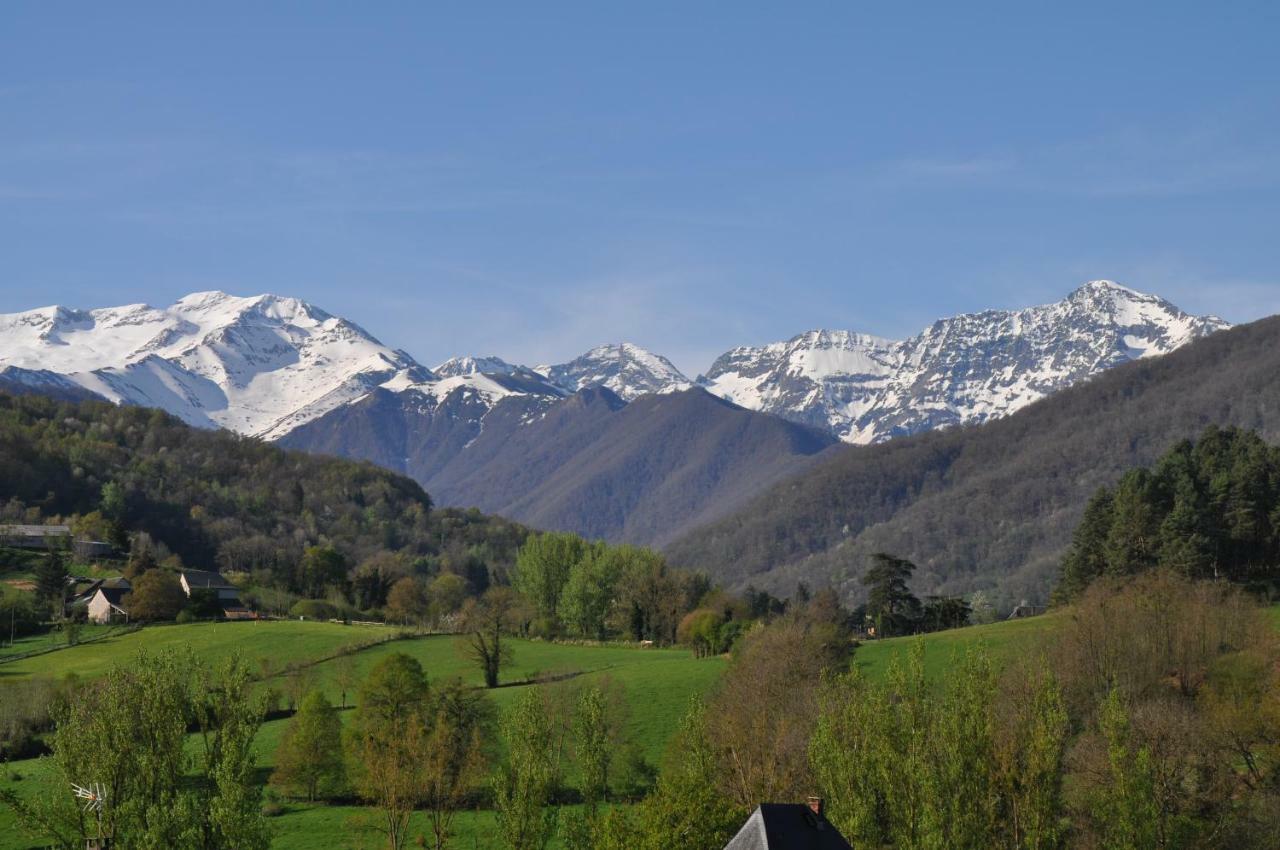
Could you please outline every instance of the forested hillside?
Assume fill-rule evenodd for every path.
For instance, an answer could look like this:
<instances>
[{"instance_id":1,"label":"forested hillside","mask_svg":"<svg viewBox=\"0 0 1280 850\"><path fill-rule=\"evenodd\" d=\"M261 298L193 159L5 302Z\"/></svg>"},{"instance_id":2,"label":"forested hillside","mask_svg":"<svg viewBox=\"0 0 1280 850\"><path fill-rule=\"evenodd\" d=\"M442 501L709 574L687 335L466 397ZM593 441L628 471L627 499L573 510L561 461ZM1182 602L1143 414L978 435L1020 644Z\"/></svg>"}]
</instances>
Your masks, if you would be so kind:
<instances>
[{"instance_id":1,"label":"forested hillside","mask_svg":"<svg viewBox=\"0 0 1280 850\"><path fill-rule=\"evenodd\" d=\"M429 495L412 480L369 464L292 452L228 432L195 429L159 411L96 402L68 403L41 397L0 395L0 513L5 521L41 522L55 517L71 520L86 536L111 538L124 550L139 532L189 566L265 572L273 584L293 585L307 546L329 545L352 567L385 552L423 561L421 572L432 572L443 564L463 573L462 562L480 560L492 568L506 568L525 533L520 526L473 512L432 510Z\"/></svg>"},{"instance_id":2,"label":"forested hillside","mask_svg":"<svg viewBox=\"0 0 1280 850\"><path fill-rule=\"evenodd\" d=\"M1065 600L1073 598L1102 576L1123 577L1161 567L1198 579L1226 579L1267 591L1280 580L1280 448L1268 445L1252 432L1212 426L1195 442L1181 441L1151 468L1140 467L1125 474L1114 488L1102 488L1089 500L1064 561L1058 593Z\"/></svg>"},{"instance_id":3,"label":"forested hillside","mask_svg":"<svg viewBox=\"0 0 1280 850\"><path fill-rule=\"evenodd\" d=\"M1213 335L1165 356L1124 365L1039 402L1007 418L979 426L898 439L879 446L849 448L755 498L730 517L690 532L666 549L674 564L707 570L715 578L740 585L751 582L785 594L801 580L814 585L833 583L849 598L862 594L857 581L871 552L888 551L917 563L916 592L962 593L987 588L1006 606L1024 598L1046 600L1055 582L1061 558L1088 499L1099 487L1112 485L1130 468L1152 463L1178 441L1196 437L1209 425L1232 425L1256 431L1267 442L1280 442L1280 318L1271 318Z\"/></svg>"}]
</instances>

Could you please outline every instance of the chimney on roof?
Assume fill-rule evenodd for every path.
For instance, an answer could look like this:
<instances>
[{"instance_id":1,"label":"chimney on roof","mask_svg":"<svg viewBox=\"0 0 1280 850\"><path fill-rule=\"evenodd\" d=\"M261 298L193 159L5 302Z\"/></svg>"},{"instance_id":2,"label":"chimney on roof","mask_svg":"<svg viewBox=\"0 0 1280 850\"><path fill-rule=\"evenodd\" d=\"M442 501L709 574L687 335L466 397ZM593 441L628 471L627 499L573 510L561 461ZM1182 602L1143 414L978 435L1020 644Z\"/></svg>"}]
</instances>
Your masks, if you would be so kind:
<instances>
[{"instance_id":1,"label":"chimney on roof","mask_svg":"<svg viewBox=\"0 0 1280 850\"><path fill-rule=\"evenodd\" d=\"M808 808L816 815L821 817L823 814L823 801L821 797L813 796L809 796L807 799Z\"/></svg>"}]
</instances>

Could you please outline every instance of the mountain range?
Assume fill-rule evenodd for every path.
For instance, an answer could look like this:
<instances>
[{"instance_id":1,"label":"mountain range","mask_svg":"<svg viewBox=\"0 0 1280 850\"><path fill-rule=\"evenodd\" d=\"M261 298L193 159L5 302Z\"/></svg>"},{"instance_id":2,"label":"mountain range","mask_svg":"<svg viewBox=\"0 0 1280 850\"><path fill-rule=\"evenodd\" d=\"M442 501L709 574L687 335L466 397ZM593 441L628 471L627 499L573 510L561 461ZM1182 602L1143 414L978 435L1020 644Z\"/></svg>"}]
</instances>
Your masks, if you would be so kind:
<instances>
[{"instance_id":1,"label":"mountain range","mask_svg":"<svg viewBox=\"0 0 1280 850\"><path fill-rule=\"evenodd\" d=\"M664 547L673 564L703 569L730 586L751 585L789 594L801 580L815 586L834 584L848 600L864 595L860 580L873 552L891 552L918 564L914 587L921 594L987 591L1002 611L1025 599L1044 603L1055 583L1059 562L1088 499L1101 486L1112 486L1128 469L1151 464L1180 440L1197 438L1208 426L1234 426L1256 431L1267 442L1280 442L1280 317L1272 317L1211 335L1162 357L1123 364L1011 414L976 427L942 429L868 446L844 446L808 469L758 493L731 514L691 531Z\"/></svg>"},{"instance_id":2,"label":"mountain range","mask_svg":"<svg viewBox=\"0 0 1280 850\"><path fill-rule=\"evenodd\" d=\"M536 525L645 544L663 544L730 514L766 488L824 462L840 442L862 444L995 419L1122 363L1167 353L1228 326L1220 318L1190 316L1165 300L1106 281L1092 281L1055 304L1012 311L987 311L939 320L914 337L898 341L842 330L814 330L773 345L734 347L693 380L663 357L631 343L605 344L565 363L526 367L494 357L457 356L431 369L384 345L358 325L294 298L196 292L163 309L142 305L86 310L53 307L0 316L0 388L163 408L195 426L225 428L293 447L370 460L418 479L441 504L473 506Z\"/></svg>"}]
</instances>

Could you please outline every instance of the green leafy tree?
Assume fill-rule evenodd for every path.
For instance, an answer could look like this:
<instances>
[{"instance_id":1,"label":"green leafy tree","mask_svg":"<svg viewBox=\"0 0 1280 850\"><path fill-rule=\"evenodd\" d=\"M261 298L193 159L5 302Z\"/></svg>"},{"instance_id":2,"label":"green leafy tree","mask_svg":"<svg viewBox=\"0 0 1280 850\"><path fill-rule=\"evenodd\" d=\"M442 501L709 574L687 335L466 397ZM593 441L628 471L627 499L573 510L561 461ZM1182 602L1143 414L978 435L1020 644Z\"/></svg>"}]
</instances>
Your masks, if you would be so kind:
<instances>
[{"instance_id":1,"label":"green leafy tree","mask_svg":"<svg viewBox=\"0 0 1280 850\"><path fill-rule=\"evenodd\" d=\"M347 563L343 555L331 545L306 547L300 562L298 586L304 595L314 598L323 597L330 586L339 584L346 579Z\"/></svg>"},{"instance_id":2,"label":"green leafy tree","mask_svg":"<svg viewBox=\"0 0 1280 850\"><path fill-rule=\"evenodd\" d=\"M914 644L904 664L895 659L885 682L870 682L858 671L828 678L821 691L819 719L808 750L818 784L829 802L828 817L855 846L889 846L918 850L932 848L1000 846L1001 801L997 779L992 705L995 687L989 663L982 652L969 652L953 666L940 691L925 679L923 642Z\"/></svg>"},{"instance_id":3,"label":"green leafy tree","mask_svg":"<svg viewBox=\"0 0 1280 850\"><path fill-rule=\"evenodd\" d=\"M683 617L677 630L677 638L680 643L693 649L696 657L704 657L718 653L721 649L720 631L725 619L719 611L706 608L701 608L690 612Z\"/></svg>"},{"instance_id":4,"label":"green leafy tree","mask_svg":"<svg viewBox=\"0 0 1280 850\"><path fill-rule=\"evenodd\" d=\"M422 757L424 798L422 805L426 808L436 850L443 850L452 835L452 825L457 812L467 801L468 795L484 776L488 760L486 742L493 738L493 710L488 698L455 679L435 691L429 715L430 731Z\"/></svg>"},{"instance_id":5,"label":"green leafy tree","mask_svg":"<svg viewBox=\"0 0 1280 850\"><path fill-rule=\"evenodd\" d=\"M0 799L15 809L27 830L62 848L83 847L89 838L98 838L121 850L160 848L203 850L230 847L265 850L271 837L261 811L260 788L256 785L252 743L262 719L264 703L251 695L252 679L237 657L214 670L203 665L189 652L141 653L82 690L58 710L51 739L53 783L48 793L29 799L0 791ZM100 811L88 817L70 790L73 785L102 787L105 799ZM195 747L187 747L188 727L196 728Z\"/></svg>"},{"instance_id":6,"label":"green leafy tree","mask_svg":"<svg viewBox=\"0 0 1280 850\"><path fill-rule=\"evenodd\" d=\"M1030 850L1053 850L1063 845L1066 835L1062 794L1063 762L1070 729L1067 709L1057 680L1047 669L1047 659L1041 658L1036 671L1014 679L1004 704L1007 715L1001 724L1003 733L996 744L998 783L1003 800L1003 838L1008 846Z\"/></svg>"},{"instance_id":7,"label":"green leafy tree","mask_svg":"<svg viewBox=\"0 0 1280 850\"><path fill-rule=\"evenodd\" d=\"M379 813L378 830L386 836L389 850L401 850L407 839L410 816L424 798L424 755L430 748L430 728L428 723L430 687L420 664L405 653L393 653L374 666L360 689L356 711L347 739L352 779L359 795L375 806Z\"/></svg>"},{"instance_id":8,"label":"green leafy tree","mask_svg":"<svg viewBox=\"0 0 1280 850\"><path fill-rule=\"evenodd\" d=\"M614 547L613 556L619 560L619 574L617 610L622 628L634 640L651 640L662 645L676 642L679 622L689 602L697 603L697 599L690 600L682 583L683 575L670 568L661 554L645 548L630 546Z\"/></svg>"},{"instance_id":9,"label":"green leafy tree","mask_svg":"<svg viewBox=\"0 0 1280 850\"><path fill-rule=\"evenodd\" d=\"M609 773L614 747L613 732L610 722L608 704L604 691L598 687L590 687L582 692L576 704L572 722L574 737L574 748L581 777L581 789L584 801L594 817L600 803L606 799L609 788Z\"/></svg>"},{"instance_id":10,"label":"green leafy tree","mask_svg":"<svg viewBox=\"0 0 1280 850\"><path fill-rule=\"evenodd\" d=\"M125 607L131 619L141 621L171 620L187 605L188 599L176 575L166 570L152 569L147 571L134 580L131 592L126 596Z\"/></svg>"},{"instance_id":11,"label":"green leafy tree","mask_svg":"<svg viewBox=\"0 0 1280 850\"><path fill-rule=\"evenodd\" d=\"M549 805L559 782L556 735L545 699L540 690L529 688L518 698L503 717L501 732L507 748L507 757L493 776L493 796L499 835L506 846L514 850L542 850L555 832L556 810Z\"/></svg>"},{"instance_id":12,"label":"green leafy tree","mask_svg":"<svg viewBox=\"0 0 1280 850\"><path fill-rule=\"evenodd\" d=\"M428 597L430 601L430 616L435 623L440 624L445 618L455 614L460 610L468 594L468 587L465 579L453 573L445 572L435 577L430 583L428 590Z\"/></svg>"},{"instance_id":13,"label":"green leafy tree","mask_svg":"<svg viewBox=\"0 0 1280 850\"><path fill-rule=\"evenodd\" d=\"M624 818L606 819L601 832L607 835L613 830L608 843L650 850L678 847L690 850L720 850L733 835L747 813L732 804L719 788L720 770L718 755L708 736L706 707L700 700L694 699L668 749L668 758L653 793L641 803L633 833L620 842L616 833L625 831L629 825Z\"/></svg>"},{"instance_id":14,"label":"green leafy tree","mask_svg":"<svg viewBox=\"0 0 1280 850\"><path fill-rule=\"evenodd\" d=\"M309 801L314 801L318 796L339 791L345 777L341 733L341 719L322 691L313 690L302 700L300 708L287 725L276 753L276 767L271 779L272 783L294 793L300 792Z\"/></svg>"},{"instance_id":15,"label":"green leafy tree","mask_svg":"<svg viewBox=\"0 0 1280 850\"><path fill-rule=\"evenodd\" d=\"M559 603L560 617L568 626L582 636L602 640L607 636L608 617L615 603L616 587L624 566L624 560L614 547L597 546L590 548L584 556L571 566Z\"/></svg>"},{"instance_id":16,"label":"green leafy tree","mask_svg":"<svg viewBox=\"0 0 1280 850\"><path fill-rule=\"evenodd\" d=\"M535 606L539 616L553 624L559 611L561 597L572 570L587 554L589 547L585 540L575 534L564 532L549 532L530 536L518 552L512 584Z\"/></svg>"},{"instance_id":17,"label":"green leafy tree","mask_svg":"<svg viewBox=\"0 0 1280 850\"><path fill-rule=\"evenodd\" d=\"M1106 742L1110 772L1109 780L1095 801L1093 811L1100 824L1103 846L1109 850L1153 850L1167 845L1160 842L1162 814L1156 800L1155 783L1150 750L1133 742L1128 712L1118 689L1112 689L1104 702L1099 715L1099 724Z\"/></svg>"},{"instance_id":18,"label":"green leafy tree","mask_svg":"<svg viewBox=\"0 0 1280 850\"><path fill-rule=\"evenodd\" d=\"M419 718L427 708L430 689L426 675L418 661L405 653L396 652L383 659L371 669L361 686L358 696L355 723L358 728L364 729L401 724L412 718Z\"/></svg>"}]
</instances>

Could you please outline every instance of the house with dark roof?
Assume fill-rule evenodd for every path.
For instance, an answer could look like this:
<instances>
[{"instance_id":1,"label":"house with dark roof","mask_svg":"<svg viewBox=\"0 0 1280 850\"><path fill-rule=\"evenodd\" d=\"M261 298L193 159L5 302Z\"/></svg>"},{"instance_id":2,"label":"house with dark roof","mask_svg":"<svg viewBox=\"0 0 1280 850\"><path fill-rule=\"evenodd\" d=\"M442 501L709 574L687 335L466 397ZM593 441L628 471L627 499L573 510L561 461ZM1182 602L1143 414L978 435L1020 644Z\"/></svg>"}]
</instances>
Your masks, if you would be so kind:
<instances>
[{"instance_id":1,"label":"house with dark roof","mask_svg":"<svg viewBox=\"0 0 1280 850\"><path fill-rule=\"evenodd\" d=\"M227 619L257 619L257 614L243 606L239 597L239 590L218 572L189 569L180 570L180 584L189 598L196 592L205 592L213 594L223 617Z\"/></svg>"},{"instance_id":2,"label":"house with dark roof","mask_svg":"<svg viewBox=\"0 0 1280 850\"><path fill-rule=\"evenodd\" d=\"M129 615L124 603L125 596L130 593L131 589L126 582L124 586L107 586L103 584L99 585L87 603L88 618L90 622L103 624L122 621L128 623Z\"/></svg>"},{"instance_id":3,"label":"house with dark roof","mask_svg":"<svg viewBox=\"0 0 1280 850\"><path fill-rule=\"evenodd\" d=\"M825 818L821 798L809 798L808 804L786 804L766 803L759 805L723 850L852 850L851 846L834 826Z\"/></svg>"},{"instance_id":4,"label":"house with dark roof","mask_svg":"<svg viewBox=\"0 0 1280 850\"><path fill-rule=\"evenodd\" d=\"M180 570L180 584L189 598L194 590L206 590L214 592L218 600L226 605L230 606L239 604L239 596L238 589L217 572L191 569Z\"/></svg>"},{"instance_id":5,"label":"house with dark roof","mask_svg":"<svg viewBox=\"0 0 1280 850\"><path fill-rule=\"evenodd\" d=\"M127 591L131 589L131 582L123 577L103 578L79 577L71 577L68 581L71 591L71 596L67 603L69 608L74 608L88 604L93 598L100 587L113 588L122 588Z\"/></svg>"}]
</instances>

